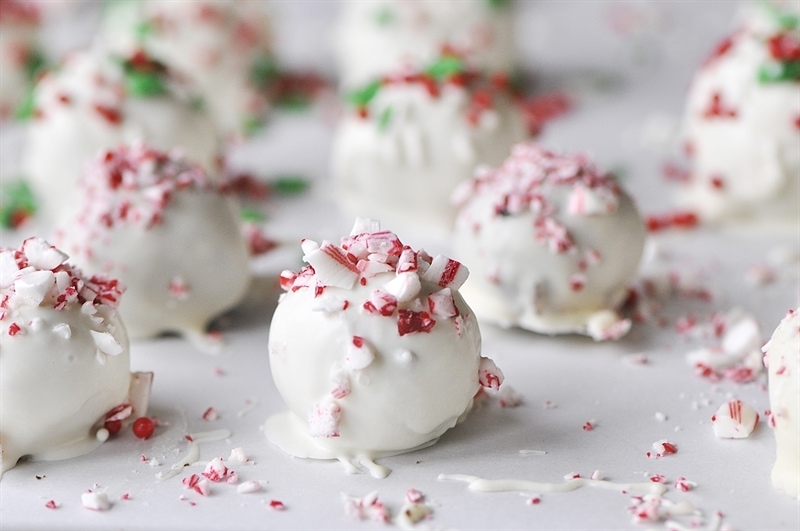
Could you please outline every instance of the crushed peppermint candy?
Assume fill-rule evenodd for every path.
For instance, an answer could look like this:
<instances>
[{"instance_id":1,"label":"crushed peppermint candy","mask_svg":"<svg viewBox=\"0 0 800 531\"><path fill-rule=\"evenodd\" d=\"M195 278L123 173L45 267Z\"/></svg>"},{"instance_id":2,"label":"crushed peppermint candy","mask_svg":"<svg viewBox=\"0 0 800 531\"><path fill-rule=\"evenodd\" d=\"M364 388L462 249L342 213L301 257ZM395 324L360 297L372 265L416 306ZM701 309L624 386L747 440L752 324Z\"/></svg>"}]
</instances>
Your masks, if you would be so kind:
<instances>
[{"instance_id":1,"label":"crushed peppermint candy","mask_svg":"<svg viewBox=\"0 0 800 531\"><path fill-rule=\"evenodd\" d=\"M659 440L661 441L654 442L652 446L653 450L652 452L650 451L646 452L646 456L651 459L653 459L675 454L678 450L676 444L665 440Z\"/></svg>"},{"instance_id":2,"label":"crushed peppermint candy","mask_svg":"<svg viewBox=\"0 0 800 531\"><path fill-rule=\"evenodd\" d=\"M25 240L18 249L0 248L0 321L6 319L20 306L43 306L61 310L79 306L83 312L93 315L101 304L116 309L125 288L116 280L97 275L84 276L81 270L67 262L68 256L43 239L33 236ZM111 355L119 354L123 348L110 334L95 331L93 336L101 351ZM23 334L30 323L11 322L7 327L7 333L12 336ZM58 333L67 338L72 334L68 325L59 325Z\"/></svg>"},{"instance_id":3,"label":"crushed peppermint candy","mask_svg":"<svg viewBox=\"0 0 800 531\"><path fill-rule=\"evenodd\" d=\"M589 216L614 213L618 206L621 190L613 174L602 172L584 155L560 155L540 147L532 142L515 144L510 155L497 169L481 168L476 173L475 178L460 185L453 194L453 201L461 207L476 195L500 192L494 205L494 215L502 217L518 215L529 212L534 215L537 242L547 246L554 253L572 252L575 246L569 231L558 221L556 207L550 202L557 190L565 189L569 197L567 209L572 216Z\"/></svg>"},{"instance_id":4,"label":"crushed peppermint candy","mask_svg":"<svg viewBox=\"0 0 800 531\"><path fill-rule=\"evenodd\" d=\"M388 523L390 520L389 510L378 498L377 491L366 495L362 498L356 498L343 494L345 514L350 518L356 520L367 520L382 523Z\"/></svg>"},{"instance_id":5,"label":"crushed peppermint candy","mask_svg":"<svg viewBox=\"0 0 800 531\"><path fill-rule=\"evenodd\" d=\"M736 439L749 437L757 425L760 417L754 408L738 399L734 399L722 404L717 411L711 418L715 436L719 438L731 438Z\"/></svg>"},{"instance_id":6,"label":"crushed peppermint candy","mask_svg":"<svg viewBox=\"0 0 800 531\"><path fill-rule=\"evenodd\" d=\"M429 332L441 322L448 322L457 327L462 314L456 303L455 295L470 273L461 263L441 255L432 257L422 250L416 251L401 242L394 233L380 229L379 223L373 220L358 218L349 236L342 238L339 245L326 241L319 243L305 238L301 243L307 265L299 271L283 271L280 275L280 285L287 293L309 288L320 301L316 309L325 313L357 311L368 315L396 319L398 336ZM337 295L321 296L328 288L353 289L357 286L371 285L376 276L394 272L392 279L372 289L366 299L359 303ZM367 367L374 357L371 347L355 335L348 353L348 366L356 370Z\"/></svg>"},{"instance_id":7,"label":"crushed peppermint candy","mask_svg":"<svg viewBox=\"0 0 800 531\"><path fill-rule=\"evenodd\" d=\"M82 494L81 497L82 506L86 509L97 511L104 511L111 508L111 504L106 493L104 492L89 491Z\"/></svg>"}]
</instances>

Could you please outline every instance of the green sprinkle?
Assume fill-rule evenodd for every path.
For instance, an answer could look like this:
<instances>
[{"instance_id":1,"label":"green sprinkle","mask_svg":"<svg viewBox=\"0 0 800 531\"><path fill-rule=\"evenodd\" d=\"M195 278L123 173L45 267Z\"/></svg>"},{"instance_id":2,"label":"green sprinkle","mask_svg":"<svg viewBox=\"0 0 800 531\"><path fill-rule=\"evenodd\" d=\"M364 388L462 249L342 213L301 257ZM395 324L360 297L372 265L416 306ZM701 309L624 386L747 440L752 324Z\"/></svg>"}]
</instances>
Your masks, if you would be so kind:
<instances>
[{"instance_id":1,"label":"green sprinkle","mask_svg":"<svg viewBox=\"0 0 800 531\"><path fill-rule=\"evenodd\" d=\"M441 57L428 67L425 72L438 81L441 81L460 73L464 72L464 63L460 58L450 55Z\"/></svg>"},{"instance_id":2,"label":"green sprinkle","mask_svg":"<svg viewBox=\"0 0 800 531\"><path fill-rule=\"evenodd\" d=\"M15 111L14 115L17 120L24 121L32 118L35 111L35 100L33 87L28 89L28 90L23 99Z\"/></svg>"},{"instance_id":3,"label":"green sprinkle","mask_svg":"<svg viewBox=\"0 0 800 531\"><path fill-rule=\"evenodd\" d=\"M31 82L34 82L40 72L46 65L45 56L38 50L30 50L25 65L26 78Z\"/></svg>"},{"instance_id":4,"label":"green sprinkle","mask_svg":"<svg viewBox=\"0 0 800 531\"><path fill-rule=\"evenodd\" d=\"M23 221L35 213L37 209L37 206L32 192L25 181L19 180L4 183L0 190L0 225L4 228L15 228Z\"/></svg>"},{"instance_id":5,"label":"green sprinkle","mask_svg":"<svg viewBox=\"0 0 800 531\"><path fill-rule=\"evenodd\" d=\"M251 68L250 77L252 82L256 87L263 88L267 87L279 76L279 69L275 59L265 53L255 60Z\"/></svg>"},{"instance_id":6,"label":"green sprinkle","mask_svg":"<svg viewBox=\"0 0 800 531\"><path fill-rule=\"evenodd\" d=\"M253 222L260 222L264 221L265 217L263 213L257 209L248 207L244 207L240 209L240 218L242 221Z\"/></svg>"},{"instance_id":7,"label":"green sprinkle","mask_svg":"<svg viewBox=\"0 0 800 531\"><path fill-rule=\"evenodd\" d=\"M392 25L395 21L395 16L391 9L386 6L375 14L375 19L376 23L380 26L387 26Z\"/></svg>"},{"instance_id":8,"label":"green sprinkle","mask_svg":"<svg viewBox=\"0 0 800 531\"><path fill-rule=\"evenodd\" d=\"M264 121L260 118L256 116L249 116L244 119L242 126L245 136L251 136L261 130L264 125Z\"/></svg>"},{"instance_id":9,"label":"green sprinkle","mask_svg":"<svg viewBox=\"0 0 800 531\"><path fill-rule=\"evenodd\" d=\"M800 81L800 61L787 61L785 62L772 62L762 65L758 73L758 80L762 83L768 83Z\"/></svg>"},{"instance_id":10,"label":"green sprinkle","mask_svg":"<svg viewBox=\"0 0 800 531\"><path fill-rule=\"evenodd\" d=\"M390 107L386 107L381 113L379 117L378 123L378 127L379 131L384 131L388 128L392 115L392 110Z\"/></svg>"},{"instance_id":11,"label":"green sprinkle","mask_svg":"<svg viewBox=\"0 0 800 531\"><path fill-rule=\"evenodd\" d=\"M279 108L290 111L298 111L306 109L310 106L311 100L307 95L297 92L299 93L290 93L283 96L275 102Z\"/></svg>"},{"instance_id":12,"label":"green sprinkle","mask_svg":"<svg viewBox=\"0 0 800 531\"><path fill-rule=\"evenodd\" d=\"M306 191L309 186L308 180L300 176L289 175L276 178L270 182L270 189L277 194L286 195L297 195Z\"/></svg>"},{"instance_id":13,"label":"green sprinkle","mask_svg":"<svg viewBox=\"0 0 800 531\"><path fill-rule=\"evenodd\" d=\"M509 1L511 0L488 0L489 5L493 8L498 9L503 9L509 6L511 2Z\"/></svg>"},{"instance_id":14,"label":"green sprinkle","mask_svg":"<svg viewBox=\"0 0 800 531\"><path fill-rule=\"evenodd\" d=\"M792 30L800 27L800 17L784 11L769 1L762 0L760 4L778 24L782 28L788 30Z\"/></svg>"},{"instance_id":15,"label":"green sprinkle","mask_svg":"<svg viewBox=\"0 0 800 531\"><path fill-rule=\"evenodd\" d=\"M167 91L163 77L155 72L145 72L132 70L126 73L125 82L126 89L130 94L141 97L151 97L163 94Z\"/></svg>"},{"instance_id":16,"label":"green sprinkle","mask_svg":"<svg viewBox=\"0 0 800 531\"><path fill-rule=\"evenodd\" d=\"M359 108L366 107L375 96L381 87L381 81L374 81L361 89L350 92L347 96L347 102Z\"/></svg>"},{"instance_id":17,"label":"green sprinkle","mask_svg":"<svg viewBox=\"0 0 800 531\"><path fill-rule=\"evenodd\" d=\"M155 27L150 23L145 21L137 24L134 30L137 38L141 41L145 40L149 36L155 33Z\"/></svg>"}]
</instances>

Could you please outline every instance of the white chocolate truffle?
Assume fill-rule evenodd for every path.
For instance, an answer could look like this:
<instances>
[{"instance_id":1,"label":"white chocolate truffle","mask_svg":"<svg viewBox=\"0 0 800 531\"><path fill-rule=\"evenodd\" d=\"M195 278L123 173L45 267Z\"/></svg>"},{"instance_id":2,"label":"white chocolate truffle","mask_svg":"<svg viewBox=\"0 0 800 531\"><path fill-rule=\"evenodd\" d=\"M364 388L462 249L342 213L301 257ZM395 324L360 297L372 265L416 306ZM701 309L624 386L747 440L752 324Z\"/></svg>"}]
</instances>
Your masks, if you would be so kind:
<instances>
[{"instance_id":1,"label":"white chocolate truffle","mask_svg":"<svg viewBox=\"0 0 800 531\"><path fill-rule=\"evenodd\" d=\"M513 144L527 137L522 115L513 108L505 77L487 78L465 69L463 60L451 55L442 57L423 71L398 73L367 85L349 96L349 106L336 134L332 150L332 173L338 201L346 214L379 217L391 225L405 229L450 230L456 213L448 198L458 184L469 178L479 164L498 164L504 159Z\"/></svg>"},{"instance_id":2,"label":"white chocolate truffle","mask_svg":"<svg viewBox=\"0 0 800 531\"><path fill-rule=\"evenodd\" d=\"M263 121L267 108L267 86L274 74L274 62L270 56L272 35L264 3L238 0L161 0L142 2L112 2L105 11L99 44L117 53L128 55L139 49L144 50L192 83L202 97L207 110L229 140L238 140L250 132Z\"/></svg>"},{"instance_id":3,"label":"white chocolate truffle","mask_svg":"<svg viewBox=\"0 0 800 531\"><path fill-rule=\"evenodd\" d=\"M681 191L683 201L705 220L714 221L744 218L797 222L800 218L800 101L797 94L800 77L800 28L797 17L782 17L779 9L764 2L743 26L721 42L695 76L689 91L685 120L685 148L691 159L691 177Z\"/></svg>"},{"instance_id":4,"label":"white chocolate truffle","mask_svg":"<svg viewBox=\"0 0 800 531\"><path fill-rule=\"evenodd\" d=\"M304 259L309 265L299 272L286 271L280 276L285 293L277 306L270 329L269 352L273 378L290 411L270 418L265 426L268 438L286 452L298 457L339 460L354 470L357 462L368 468L374 477L384 477L390 471L374 463L375 458L407 452L431 445L469 411L480 386L499 388L503 375L489 359L480 357L481 341L479 326L457 289L469 273L461 264L442 256L433 257L404 245L392 232L380 230L377 222L359 219L350 236L342 239L341 245L303 240Z\"/></svg>"},{"instance_id":5,"label":"white chocolate truffle","mask_svg":"<svg viewBox=\"0 0 800 531\"><path fill-rule=\"evenodd\" d=\"M142 416L147 403L132 412L130 390L132 385L127 334L116 310L122 291L118 281L102 277L82 275L80 270L66 262L66 255L42 239L30 237L17 249L0 250L0 454L0 474L11 468L24 456L44 460L69 458L86 453L100 444L105 437L97 432L112 414L116 421L134 413Z\"/></svg>"},{"instance_id":6,"label":"white chocolate truffle","mask_svg":"<svg viewBox=\"0 0 800 531\"><path fill-rule=\"evenodd\" d=\"M776 329L771 339L763 348L765 355L765 362L768 368L768 380L770 403L770 421L776 441L776 457L771 476L774 487L795 498L800 497L800 308L789 311Z\"/></svg>"},{"instance_id":7,"label":"white chocolate truffle","mask_svg":"<svg viewBox=\"0 0 800 531\"><path fill-rule=\"evenodd\" d=\"M33 77L41 65L43 60L38 44L41 22L38 7L31 3L14 0L4 0L0 12L0 72L0 120L12 117L20 111L33 85Z\"/></svg>"},{"instance_id":8,"label":"white chocolate truffle","mask_svg":"<svg viewBox=\"0 0 800 531\"><path fill-rule=\"evenodd\" d=\"M128 292L119 309L132 338L150 337L163 332L177 332L199 339L210 320L237 304L244 296L250 279L247 247L240 232L234 206L218 185L199 166L173 154L168 154L135 142L101 153L88 165L79 185L81 197L57 232L60 246L81 262L87 271L113 275L126 284Z\"/></svg>"},{"instance_id":9,"label":"white chocolate truffle","mask_svg":"<svg viewBox=\"0 0 800 531\"><path fill-rule=\"evenodd\" d=\"M210 118L192 106L188 98L181 97L161 65L138 53L124 61L120 58L94 52L81 52L68 57L60 68L45 75L36 86L34 96L35 110L27 132L27 141L22 160L23 173L29 180L39 203L39 211L47 221L58 221L66 206L77 199L74 190L84 165L100 151L122 143L143 140L162 150L177 148L208 171L217 168L220 153L217 132Z\"/></svg>"},{"instance_id":10,"label":"white chocolate truffle","mask_svg":"<svg viewBox=\"0 0 800 531\"><path fill-rule=\"evenodd\" d=\"M474 179L461 185L453 197L460 206L454 237L456 256L473 271L462 292L481 320L505 327L515 326L547 334L575 333L586 334L597 340L615 339L628 332L630 321L617 316L616 310L627 295L626 284L637 271L646 235L644 224L630 197L622 190L612 175L598 171L586 157L554 154L531 143L522 143L514 147L510 157L496 169L485 168L478 171Z\"/></svg>"},{"instance_id":11,"label":"white chocolate truffle","mask_svg":"<svg viewBox=\"0 0 800 531\"><path fill-rule=\"evenodd\" d=\"M341 5L334 43L341 83L345 87L354 87L388 73L403 64L418 66L433 60L445 49L451 49L469 58L471 67L485 70L510 72L515 64L513 16L511 2L504 0L461 1L457 0L379 0L367 2L346 2Z\"/></svg>"}]
</instances>

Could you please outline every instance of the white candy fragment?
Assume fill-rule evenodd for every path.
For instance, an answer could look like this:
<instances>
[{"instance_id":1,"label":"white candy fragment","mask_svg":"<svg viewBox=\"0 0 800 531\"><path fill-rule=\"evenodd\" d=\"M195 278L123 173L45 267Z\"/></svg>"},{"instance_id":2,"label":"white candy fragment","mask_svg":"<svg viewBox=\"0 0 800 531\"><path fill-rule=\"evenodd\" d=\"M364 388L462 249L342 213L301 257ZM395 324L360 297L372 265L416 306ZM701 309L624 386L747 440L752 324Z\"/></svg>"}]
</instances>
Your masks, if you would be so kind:
<instances>
[{"instance_id":1,"label":"white candy fragment","mask_svg":"<svg viewBox=\"0 0 800 531\"><path fill-rule=\"evenodd\" d=\"M24 274L14 281L14 289L17 295L26 305L37 306L44 300L50 290L55 284L55 278L53 272L48 270L42 270L38 271L32 271Z\"/></svg>"},{"instance_id":2,"label":"white candy fragment","mask_svg":"<svg viewBox=\"0 0 800 531\"><path fill-rule=\"evenodd\" d=\"M360 234L369 233L375 233L380 231L380 221L368 218L358 217L355 220L353 227L350 233L350 236L355 236Z\"/></svg>"},{"instance_id":3,"label":"white candy fragment","mask_svg":"<svg viewBox=\"0 0 800 531\"><path fill-rule=\"evenodd\" d=\"M241 494L257 493L263 490L262 484L258 481L253 480L242 482L237 488L237 492Z\"/></svg>"},{"instance_id":4,"label":"white candy fragment","mask_svg":"<svg viewBox=\"0 0 800 531\"><path fill-rule=\"evenodd\" d=\"M752 433L759 420L759 415L752 407L738 399L723 403L712 418L713 426L715 436L719 438L746 438Z\"/></svg>"},{"instance_id":5,"label":"white candy fragment","mask_svg":"<svg viewBox=\"0 0 800 531\"><path fill-rule=\"evenodd\" d=\"M232 449L228 460L230 463L243 464L251 464L254 462L248 458L241 446L236 448Z\"/></svg>"},{"instance_id":6,"label":"white candy fragment","mask_svg":"<svg viewBox=\"0 0 800 531\"><path fill-rule=\"evenodd\" d=\"M92 337L97 348L105 354L113 356L119 355L123 350L122 345L115 339L113 335L107 332L99 332L92 330L90 330Z\"/></svg>"},{"instance_id":7,"label":"white candy fragment","mask_svg":"<svg viewBox=\"0 0 800 531\"><path fill-rule=\"evenodd\" d=\"M28 259L28 263L34 268L44 270L52 270L67 260L68 255L55 248L46 241L40 238L29 238L23 242L23 251L26 255Z\"/></svg>"},{"instance_id":8,"label":"white candy fragment","mask_svg":"<svg viewBox=\"0 0 800 531\"><path fill-rule=\"evenodd\" d=\"M421 283L418 275L414 272L398 273L395 278L384 285L384 289L396 298L398 302L402 303L407 302L417 297L421 288Z\"/></svg>"},{"instance_id":9,"label":"white candy fragment","mask_svg":"<svg viewBox=\"0 0 800 531\"><path fill-rule=\"evenodd\" d=\"M96 511L103 511L108 510L111 506L107 494L104 492L86 492L81 495L81 501L84 508Z\"/></svg>"},{"instance_id":10,"label":"white candy fragment","mask_svg":"<svg viewBox=\"0 0 800 531\"><path fill-rule=\"evenodd\" d=\"M72 333L71 327L66 323L60 323L55 325L52 330L54 334L64 339L68 339L71 337Z\"/></svg>"}]
</instances>

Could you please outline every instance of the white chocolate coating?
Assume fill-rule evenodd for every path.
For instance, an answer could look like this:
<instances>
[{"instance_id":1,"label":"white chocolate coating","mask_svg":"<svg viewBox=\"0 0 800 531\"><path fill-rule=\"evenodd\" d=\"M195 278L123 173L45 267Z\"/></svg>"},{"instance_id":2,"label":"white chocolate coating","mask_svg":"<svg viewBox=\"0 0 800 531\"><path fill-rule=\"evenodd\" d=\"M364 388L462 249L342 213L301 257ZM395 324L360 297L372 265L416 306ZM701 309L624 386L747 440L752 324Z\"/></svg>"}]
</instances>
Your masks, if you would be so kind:
<instances>
[{"instance_id":1,"label":"white chocolate coating","mask_svg":"<svg viewBox=\"0 0 800 531\"><path fill-rule=\"evenodd\" d=\"M70 56L57 72L48 73L37 85L34 96L37 112L29 125L25 150L22 155L22 168L32 187L39 202L39 211L47 221L58 221L66 206L76 199L75 185L85 164L101 150L126 142L142 140L162 150L177 149L209 171L217 168L219 155L217 132L210 119L169 87L165 94L141 97L126 92L123 69L116 59L98 52L82 52Z\"/></svg>"},{"instance_id":2,"label":"white chocolate coating","mask_svg":"<svg viewBox=\"0 0 800 531\"><path fill-rule=\"evenodd\" d=\"M274 314L270 330L269 347L272 376L290 411L270 418L266 426L267 437L285 451L300 458L337 459L353 468L358 461L379 478L390 471L373 463L374 458L401 453L430 445L467 413L481 385L498 387L503 376L490 360L480 357L481 340L478 325L457 289L467 273L464 267L441 256L434 259L406 248L400 258L402 245L391 232L367 234L354 229L355 238L343 239L343 247L304 241L305 259L313 266L296 274L288 272L282 276L285 292Z\"/></svg>"},{"instance_id":3,"label":"white chocolate coating","mask_svg":"<svg viewBox=\"0 0 800 531\"><path fill-rule=\"evenodd\" d=\"M763 12L764 6L752 9L743 27L721 42L713 54L696 74L689 91L685 116L684 133L687 150L691 158L691 178L682 191L682 200L705 220L715 221L736 218L751 218L797 223L800 218L800 104L797 79L765 80L779 75L783 63L772 54L770 40L781 34L788 47L795 46L800 53L800 28L782 30L775 19Z\"/></svg>"},{"instance_id":4,"label":"white chocolate coating","mask_svg":"<svg viewBox=\"0 0 800 531\"><path fill-rule=\"evenodd\" d=\"M433 60L446 45L468 57L472 67L485 70L510 72L515 65L513 14L510 3L493 3L488 0L471 1L435 0L380 0L367 2L342 2L335 35L334 46L342 86L352 88L386 73L404 64L417 65Z\"/></svg>"},{"instance_id":5,"label":"white chocolate coating","mask_svg":"<svg viewBox=\"0 0 800 531\"><path fill-rule=\"evenodd\" d=\"M34 81L30 78L29 63L38 53L38 42L40 26L40 18L38 9L36 5L15 1L3 1L3 10L0 14L0 72L0 120L13 116L23 102Z\"/></svg>"},{"instance_id":6,"label":"white chocolate coating","mask_svg":"<svg viewBox=\"0 0 800 531\"><path fill-rule=\"evenodd\" d=\"M332 172L337 200L347 215L377 217L398 228L450 231L456 212L448 199L458 184L469 178L479 164L497 164L502 161L513 144L526 138L526 130L520 113L516 112L506 94L498 92L494 95L492 107L473 115L473 94L469 89L450 83L441 83L439 93L433 97L424 84L400 82L383 85L367 106L368 117L362 118L355 109L348 110L336 133L332 150Z\"/></svg>"},{"instance_id":7,"label":"white chocolate coating","mask_svg":"<svg viewBox=\"0 0 800 531\"><path fill-rule=\"evenodd\" d=\"M631 323L615 314L627 292L626 284L636 272L646 236L643 222L631 199L618 185L613 176L599 173L586 158L555 155L529 142L514 146L511 157L495 170L484 169L478 172L474 180L463 184L454 196L461 205L454 235L455 254L471 269L472 274L462 291L480 320L506 327L515 326L547 334L574 333L588 334L595 339L615 339L627 332Z\"/></svg>"},{"instance_id":8,"label":"white chocolate coating","mask_svg":"<svg viewBox=\"0 0 800 531\"><path fill-rule=\"evenodd\" d=\"M230 198L224 195L199 166L141 144L125 145L98 156L85 172L79 184L82 195L58 231L59 245L82 262L88 272L110 274L120 279L129 289L119 309L132 338L150 337L163 332L178 332L193 337L201 335L211 319L234 306L243 298L250 278L247 246L239 230L236 212ZM125 181L115 187L114 175L123 174Z\"/></svg>"},{"instance_id":9,"label":"white chocolate coating","mask_svg":"<svg viewBox=\"0 0 800 531\"><path fill-rule=\"evenodd\" d=\"M96 433L111 410L130 401L129 390L131 382L128 341L125 329L114 307L121 293L115 283L82 276L79 270L64 263L66 256L41 239L27 239L19 251L4 248L0 253L0 296L4 299L0 323L0 473L12 468L22 456L45 460L70 458L90 451L102 442ZM78 286L78 291L71 294L69 286Z\"/></svg>"},{"instance_id":10,"label":"white chocolate coating","mask_svg":"<svg viewBox=\"0 0 800 531\"><path fill-rule=\"evenodd\" d=\"M765 359L768 369L768 379L771 415L770 420L776 440L776 457L771 476L774 487L795 498L800 497L800 308L788 313L777 327L770 340L764 347Z\"/></svg>"},{"instance_id":11,"label":"white chocolate coating","mask_svg":"<svg viewBox=\"0 0 800 531\"><path fill-rule=\"evenodd\" d=\"M140 48L166 64L192 83L202 97L208 111L227 138L237 140L244 136L252 126L263 120L267 107L266 92L254 82L253 71L259 61L269 60L272 38L270 25L264 3L235 0L142 1L140 2L113 2L105 11L99 44L125 56ZM141 31L142 26L149 29L145 32Z\"/></svg>"}]
</instances>

